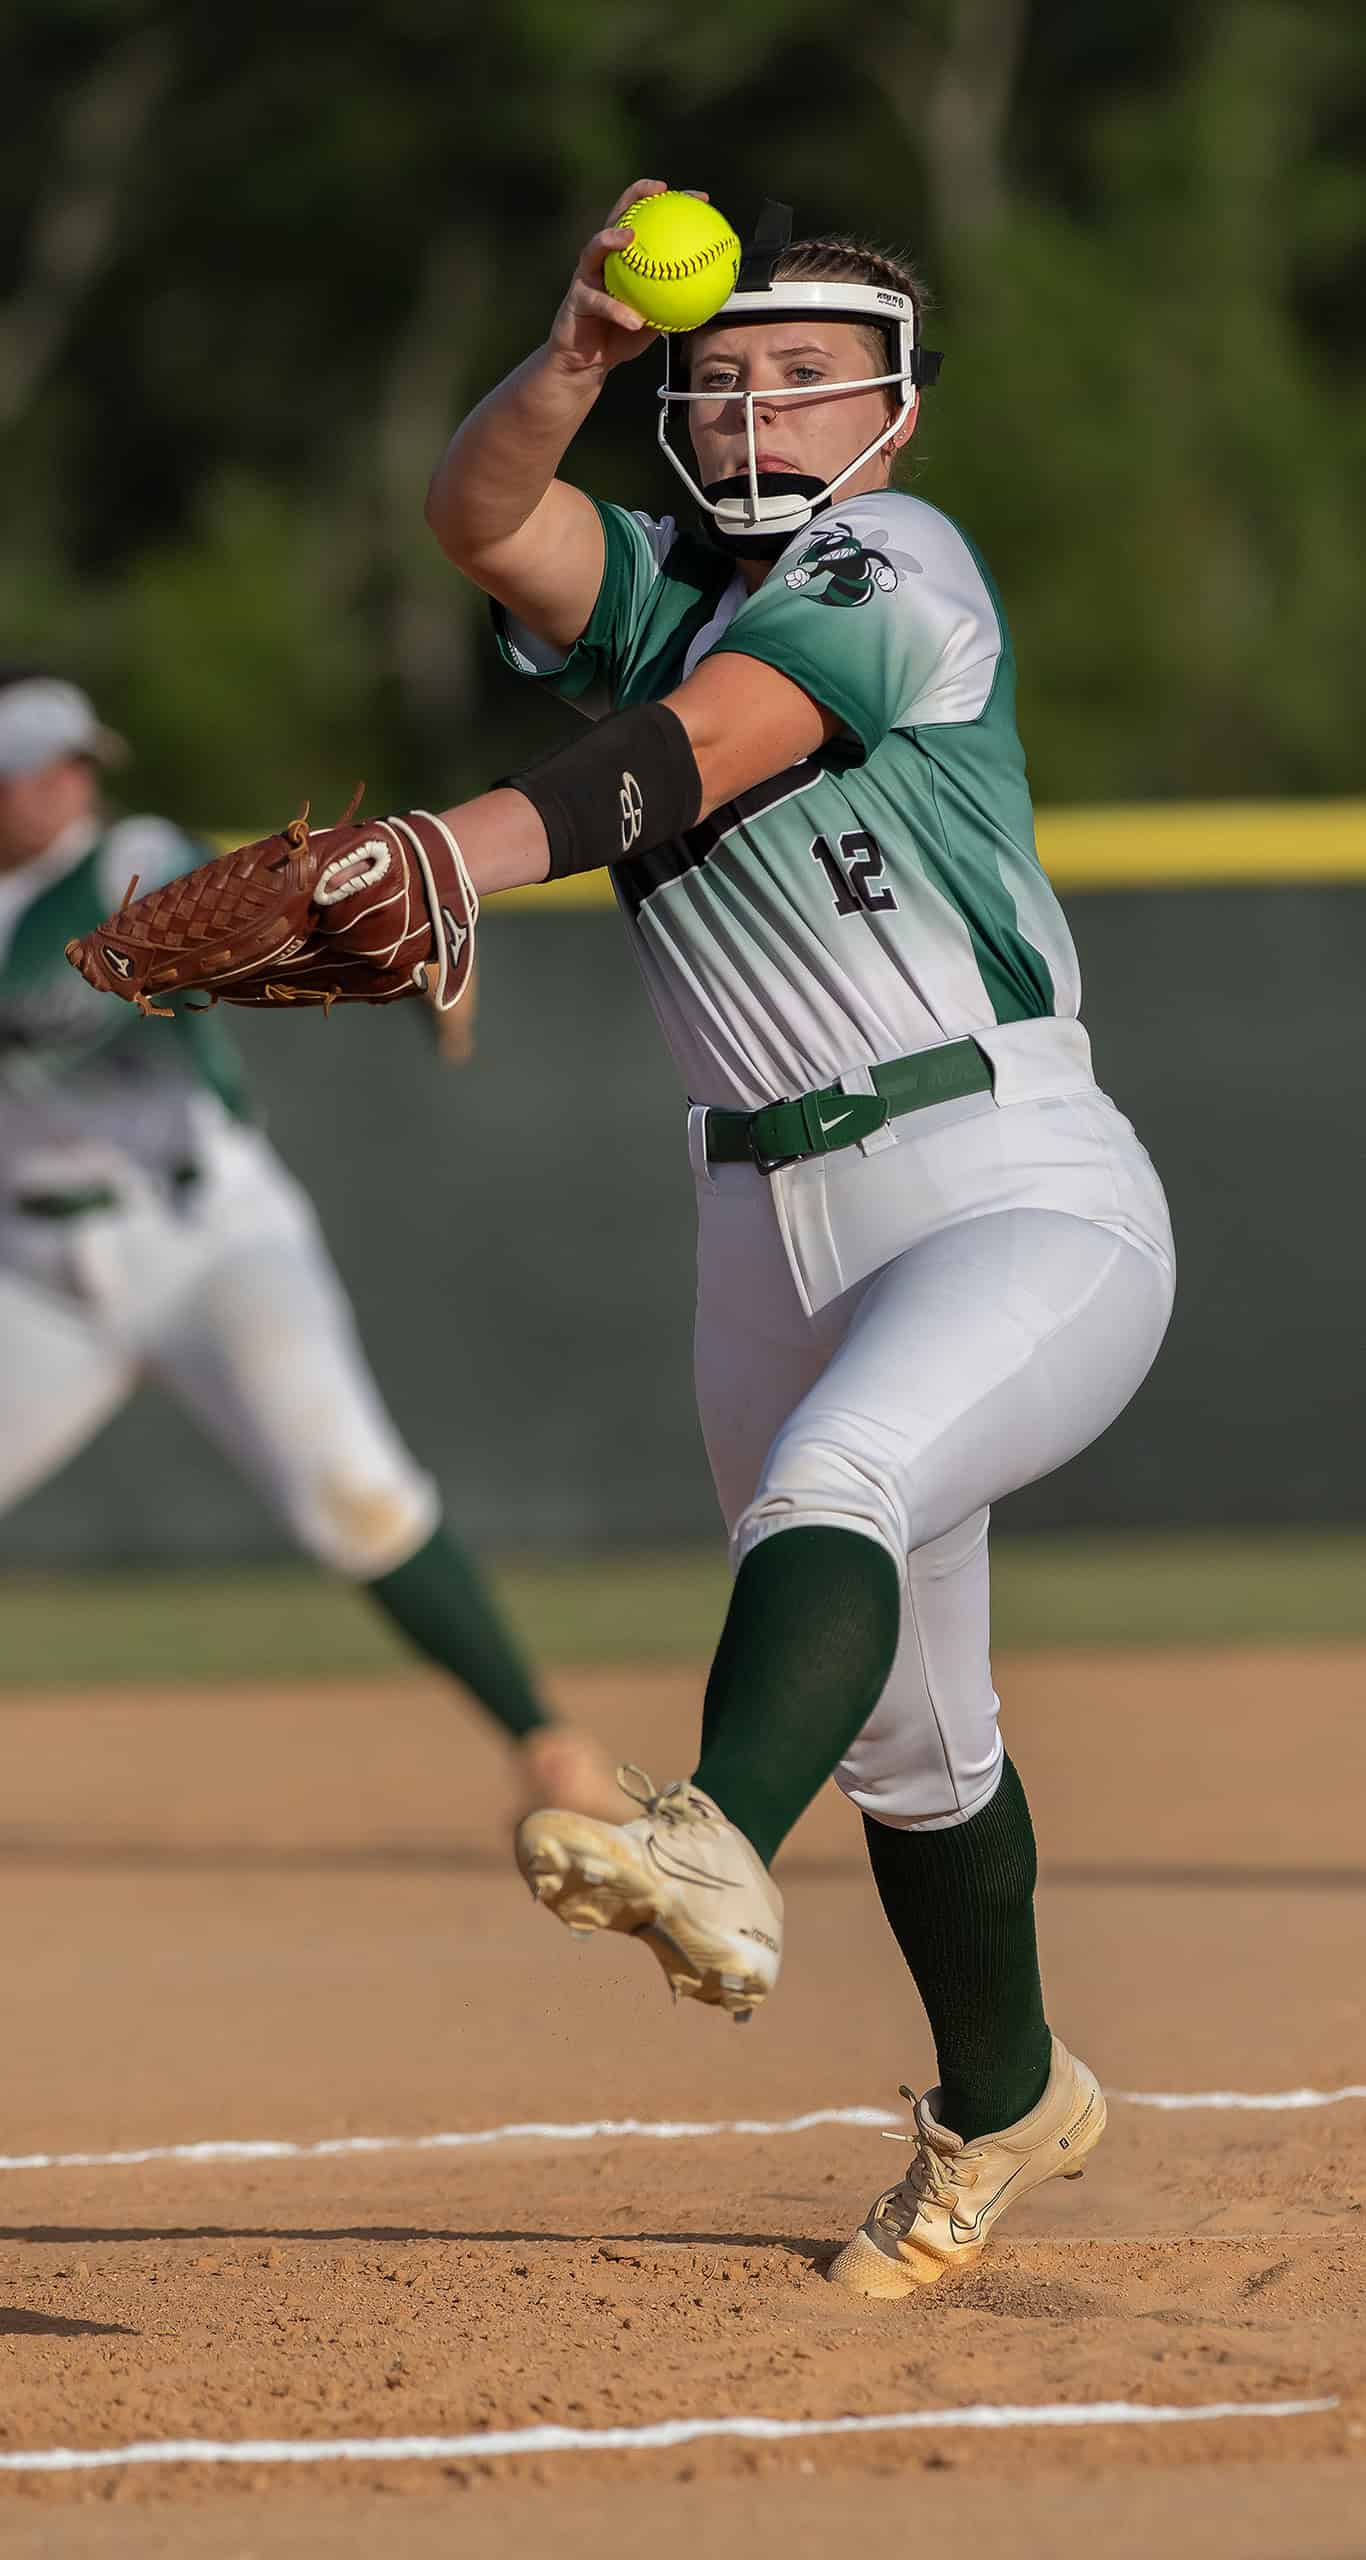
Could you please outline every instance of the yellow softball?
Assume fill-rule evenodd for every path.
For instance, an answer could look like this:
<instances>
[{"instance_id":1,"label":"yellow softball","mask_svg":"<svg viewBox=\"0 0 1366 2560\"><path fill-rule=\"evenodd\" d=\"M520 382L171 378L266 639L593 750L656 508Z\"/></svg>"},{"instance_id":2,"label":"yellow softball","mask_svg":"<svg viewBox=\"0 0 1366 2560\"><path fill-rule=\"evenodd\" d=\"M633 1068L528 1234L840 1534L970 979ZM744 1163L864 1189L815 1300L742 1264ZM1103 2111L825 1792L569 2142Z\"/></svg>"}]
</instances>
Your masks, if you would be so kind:
<instances>
[{"instance_id":1,"label":"yellow softball","mask_svg":"<svg viewBox=\"0 0 1366 2560\"><path fill-rule=\"evenodd\" d=\"M629 247L608 253L604 268L605 290L637 311L652 327L665 332L689 331L709 321L734 289L742 250L736 232L716 207L684 192L672 190L637 200L619 216L620 224L635 234Z\"/></svg>"}]
</instances>

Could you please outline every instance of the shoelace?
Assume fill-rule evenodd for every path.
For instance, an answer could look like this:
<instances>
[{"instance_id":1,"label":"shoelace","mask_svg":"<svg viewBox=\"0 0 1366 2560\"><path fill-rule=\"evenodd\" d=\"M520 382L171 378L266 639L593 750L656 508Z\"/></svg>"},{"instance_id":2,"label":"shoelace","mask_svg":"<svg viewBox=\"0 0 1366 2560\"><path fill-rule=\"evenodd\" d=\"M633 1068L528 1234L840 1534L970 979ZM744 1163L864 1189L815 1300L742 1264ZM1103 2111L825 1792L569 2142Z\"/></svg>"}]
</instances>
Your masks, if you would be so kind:
<instances>
[{"instance_id":1,"label":"shoelace","mask_svg":"<svg viewBox=\"0 0 1366 2560\"><path fill-rule=\"evenodd\" d=\"M687 1780L675 1781L662 1790L657 1789L648 1774L636 1764L623 1764L617 1770L617 1782L623 1793L653 1818L658 1818L667 1825L711 1822L715 1817ZM639 1781L638 1786L627 1782L633 1779Z\"/></svg>"},{"instance_id":2,"label":"shoelace","mask_svg":"<svg viewBox=\"0 0 1366 2560\"><path fill-rule=\"evenodd\" d=\"M912 2090L902 2084L898 2092L915 2110L915 2122L911 2129L886 2129L881 2138L911 2145L916 2155L904 2176L878 2200L873 2213L898 2239L906 2237L923 2203L952 2204L959 2190L976 2183L977 2169L958 2148L947 2154L939 2148L920 2112L921 2101Z\"/></svg>"}]
</instances>

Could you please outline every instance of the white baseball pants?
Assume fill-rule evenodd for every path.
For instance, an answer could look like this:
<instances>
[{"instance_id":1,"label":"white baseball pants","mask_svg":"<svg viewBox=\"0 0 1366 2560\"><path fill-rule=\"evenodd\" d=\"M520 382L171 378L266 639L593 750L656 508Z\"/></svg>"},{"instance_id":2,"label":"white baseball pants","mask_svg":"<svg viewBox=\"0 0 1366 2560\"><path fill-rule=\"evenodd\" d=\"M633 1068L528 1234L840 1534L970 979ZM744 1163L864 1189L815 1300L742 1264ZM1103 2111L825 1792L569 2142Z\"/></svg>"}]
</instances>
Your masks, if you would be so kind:
<instances>
[{"instance_id":1,"label":"white baseball pants","mask_svg":"<svg viewBox=\"0 0 1366 2560\"><path fill-rule=\"evenodd\" d=\"M440 1516L439 1495L403 1444L381 1400L308 1196L258 1133L226 1121L207 1133L200 1180L177 1201L161 1182L126 1160L110 1168L119 1205L50 1220L10 1207L0 1217L0 1510L7 1509L79 1451L125 1402L145 1375L167 1388L270 1502L300 1545L321 1562L355 1579L372 1580L405 1562L429 1538Z\"/></svg>"},{"instance_id":2,"label":"white baseball pants","mask_svg":"<svg viewBox=\"0 0 1366 2560\"><path fill-rule=\"evenodd\" d=\"M903 1592L901 1645L883 1697L836 1775L840 1788L871 1816L894 1827L961 1823L991 1798L1003 1761L990 1661L987 1535L990 1504L1063 1464L1098 1435L1126 1405L1154 1360L1171 1312L1174 1264L1165 1203L1150 1162L1128 1124L1092 1085L1087 1093L1002 1106L989 1095L940 1106L897 1123L895 1146L847 1150L767 1179L746 1165L698 1166L700 1264L695 1367L701 1423L736 1566L759 1540L794 1525L837 1526L878 1540L897 1560ZM857 1270L900 1227L902 1248L817 1305L812 1273Z\"/></svg>"}]
</instances>

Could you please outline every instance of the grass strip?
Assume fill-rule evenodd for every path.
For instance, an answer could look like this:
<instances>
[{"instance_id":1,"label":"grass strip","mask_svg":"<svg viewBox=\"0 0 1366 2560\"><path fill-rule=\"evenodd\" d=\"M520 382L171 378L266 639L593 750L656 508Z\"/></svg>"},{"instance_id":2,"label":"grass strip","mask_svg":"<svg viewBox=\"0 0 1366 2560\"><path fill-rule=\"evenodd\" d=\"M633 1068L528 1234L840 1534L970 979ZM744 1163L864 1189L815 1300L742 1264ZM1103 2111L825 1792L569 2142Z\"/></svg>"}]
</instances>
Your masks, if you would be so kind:
<instances>
[{"instance_id":1,"label":"grass strip","mask_svg":"<svg viewBox=\"0 0 1366 2560\"><path fill-rule=\"evenodd\" d=\"M206 1571L128 1569L0 1576L0 1684L17 1686L366 1675L404 1672L413 1658L364 1594L301 1564ZM1209 1644L1366 1639L1366 1533L1286 1531L1238 1535L1192 1532L1137 1537L1001 1538L993 1559L994 1644L998 1650L1075 1645ZM494 1569L495 1586L524 1639L539 1658L564 1664L704 1658L712 1647L725 1607L729 1578L720 1552L710 1551L506 1561Z\"/></svg>"}]
</instances>

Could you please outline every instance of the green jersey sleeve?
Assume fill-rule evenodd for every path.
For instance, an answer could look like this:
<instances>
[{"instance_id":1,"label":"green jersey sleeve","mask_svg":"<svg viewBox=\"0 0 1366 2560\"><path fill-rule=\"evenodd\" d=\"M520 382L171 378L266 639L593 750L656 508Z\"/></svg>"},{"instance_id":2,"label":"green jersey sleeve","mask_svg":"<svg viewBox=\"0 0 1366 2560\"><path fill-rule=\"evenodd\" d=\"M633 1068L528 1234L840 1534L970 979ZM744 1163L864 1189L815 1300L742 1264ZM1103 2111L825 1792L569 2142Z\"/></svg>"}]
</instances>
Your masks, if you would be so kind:
<instances>
[{"instance_id":1,"label":"green jersey sleeve","mask_svg":"<svg viewBox=\"0 0 1366 2560\"><path fill-rule=\"evenodd\" d=\"M651 592L660 573L662 534L674 532L668 519L663 525L612 504L592 500L604 529L605 554L602 580L592 614L582 634L567 652L555 649L522 626L497 603L492 607L495 636L502 659L517 673L537 679L567 701L577 702L586 694L599 691L612 701L647 611Z\"/></svg>"},{"instance_id":2,"label":"green jersey sleeve","mask_svg":"<svg viewBox=\"0 0 1366 2560\"><path fill-rule=\"evenodd\" d=\"M892 731L978 718L989 699L1004 646L1002 627L979 563L956 526L921 503L889 491L854 498L835 516L819 518L791 544L755 593L746 600L717 644L717 651L749 655L787 675L843 722L868 756Z\"/></svg>"},{"instance_id":3,"label":"green jersey sleeve","mask_svg":"<svg viewBox=\"0 0 1366 2560\"><path fill-rule=\"evenodd\" d=\"M525 629L500 607L494 607L494 629L503 660L519 674L534 677L591 717L663 696L681 680L694 650L733 579L731 564L667 517L656 519L594 500L604 529L605 564L597 600L584 632L569 651L556 650Z\"/></svg>"}]
</instances>

